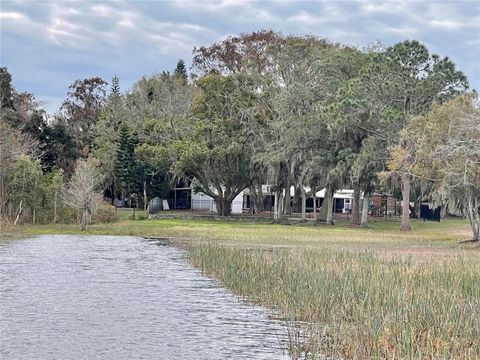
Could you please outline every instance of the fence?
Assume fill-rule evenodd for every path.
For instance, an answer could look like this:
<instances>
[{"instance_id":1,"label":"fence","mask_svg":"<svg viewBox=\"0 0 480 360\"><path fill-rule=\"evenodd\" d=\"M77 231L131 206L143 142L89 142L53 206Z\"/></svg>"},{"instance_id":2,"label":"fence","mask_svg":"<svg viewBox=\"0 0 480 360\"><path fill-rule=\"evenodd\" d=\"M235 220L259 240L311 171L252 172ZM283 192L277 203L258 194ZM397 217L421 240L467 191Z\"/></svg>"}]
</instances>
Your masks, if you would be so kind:
<instances>
[{"instance_id":1,"label":"fence","mask_svg":"<svg viewBox=\"0 0 480 360\"><path fill-rule=\"evenodd\" d=\"M191 202L191 208L194 210L214 210L214 200L212 199L192 199Z\"/></svg>"},{"instance_id":2,"label":"fence","mask_svg":"<svg viewBox=\"0 0 480 360\"><path fill-rule=\"evenodd\" d=\"M191 202L192 205L191 208L193 210L216 211L216 207L215 203L213 199L192 199ZM242 213L243 207L243 200L234 200L232 203L232 213Z\"/></svg>"}]
</instances>

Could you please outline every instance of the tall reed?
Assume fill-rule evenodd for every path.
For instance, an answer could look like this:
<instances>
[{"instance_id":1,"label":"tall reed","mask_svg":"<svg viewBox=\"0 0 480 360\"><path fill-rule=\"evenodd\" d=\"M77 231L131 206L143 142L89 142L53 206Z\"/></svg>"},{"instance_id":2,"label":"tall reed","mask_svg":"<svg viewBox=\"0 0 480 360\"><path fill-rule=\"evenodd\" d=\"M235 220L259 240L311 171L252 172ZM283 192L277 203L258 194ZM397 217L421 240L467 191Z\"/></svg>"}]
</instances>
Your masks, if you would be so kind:
<instances>
[{"instance_id":1,"label":"tall reed","mask_svg":"<svg viewBox=\"0 0 480 360\"><path fill-rule=\"evenodd\" d=\"M480 262L461 258L447 261L419 262L409 259L383 259L367 253L355 253L291 249L278 249L272 250L232 248L213 244L193 246L188 251L188 256L193 265L199 268L206 274L215 278L232 291L252 302L262 304L274 310L284 319L288 329L290 354L292 358L318 358L322 356L342 357L349 359L480 359Z\"/></svg>"}]
</instances>

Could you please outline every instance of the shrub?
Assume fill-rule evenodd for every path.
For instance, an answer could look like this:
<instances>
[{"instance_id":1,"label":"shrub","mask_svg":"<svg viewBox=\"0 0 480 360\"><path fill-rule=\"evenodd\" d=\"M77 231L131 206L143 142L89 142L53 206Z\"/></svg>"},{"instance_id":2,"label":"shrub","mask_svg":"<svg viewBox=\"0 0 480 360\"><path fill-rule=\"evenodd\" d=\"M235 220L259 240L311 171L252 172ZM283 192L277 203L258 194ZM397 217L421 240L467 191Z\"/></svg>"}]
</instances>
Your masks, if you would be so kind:
<instances>
[{"instance_id":1,"label":"shrub","mask_svg":"<svg viewBox=\"0 0 480 360\"><path fill-rule=\"evenodd\" d=\"M118 218L115 207L105 202L102 202L97 206L95 216L94 214L93 220L94 222L99 223L109 223L114 222L118 220Z\"/></svg>"},{"instance_id":2,"label":"shrub","mask_svg":"<svg viewBox=\"0 0 480 360\"><path fill-rule=\"evenodd\" d=\"M145 220L147 219L147 215L146 217L145 213L142 212L138 212L136 216L136 220Z\"/></svg>"},{"instance_id":3,"label":"shrub","mask_svg":"<svg viewBox=\"0 0 480 360\"><path fill-rule=\"evenodd\" d=\"M71 207L65 206L59 209L58 210L58 221L59 223L68 224L74 224L78 222L78 211Z\"/></svg>"}]
</instances>

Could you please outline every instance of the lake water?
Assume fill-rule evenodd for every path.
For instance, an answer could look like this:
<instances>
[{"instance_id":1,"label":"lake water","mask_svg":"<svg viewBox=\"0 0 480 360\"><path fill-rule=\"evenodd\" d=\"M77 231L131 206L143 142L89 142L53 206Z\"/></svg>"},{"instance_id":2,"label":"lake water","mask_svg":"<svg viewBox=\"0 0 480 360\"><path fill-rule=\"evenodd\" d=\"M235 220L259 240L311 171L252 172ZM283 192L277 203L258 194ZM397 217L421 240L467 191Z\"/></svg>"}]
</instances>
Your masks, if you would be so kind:
<instances>
[{"instance_id":1,"label":"lake water","mask_svg":"<svg viewBox=\"0 0 480 360\"><path fill-rule=\"evenodd\" d=\"M54 235L15 240L0 244L0 359L288 359L281 348L279 338L283 335L282 324L269 318L266 310L244 303L223 289L214 281L205 277L185 261L183 251L172 246L161 246L160 242L130 237Z\"/></svg>"}]
</instances>

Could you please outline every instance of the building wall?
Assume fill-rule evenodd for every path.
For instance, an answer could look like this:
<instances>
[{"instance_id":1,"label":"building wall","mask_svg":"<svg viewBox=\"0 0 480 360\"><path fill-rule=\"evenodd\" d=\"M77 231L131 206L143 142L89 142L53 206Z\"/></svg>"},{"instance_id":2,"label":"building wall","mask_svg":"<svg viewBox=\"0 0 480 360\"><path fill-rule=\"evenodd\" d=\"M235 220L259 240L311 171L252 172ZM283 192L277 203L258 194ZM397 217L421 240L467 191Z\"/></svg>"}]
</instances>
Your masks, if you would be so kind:
<instances>
[{"instance_id":1,"label":"building wall","mask_svg":"<svg viewBox=\"0 0 480 360\"><path fill-rule=\"evenodd\" d=\"M342 189L335 192L334 197L335 211L344 213L351 211L351 208L353 200L353 190L347 189ZM216 207L213 198L203 193L192 193L191 200L193 210L200 210L216 212ZM244 191L240 192L232 202L232 214L241 214L244 209L244 195L249 195L249 190L245 189ZM318 207L320 206L325 193L325 189L316 192ZM270 189L264 185L264 195L266 199L270 194L265 191ZM310 200L310 205L312 207L311 198L307 198L307 208ZM291 196L295 195L293 186L291 189ZM363 194L361 194L361 204L363 200ZM308 192L311 189L305 188Z\"/></svg>"},{"instance_id":2,"label":"building wall","mask_svg":"<svg viewBox=\"0 0 480 360\"><path fill-rule=\"evenodd\" d=\"M216 207L215 202L213 198L203 193L192 193L192 210L202 210L207 211L216 212ZM243 210L243 190L235 198L232 203L232 214L241 214Z\"/></svg>"}]
</instances>

